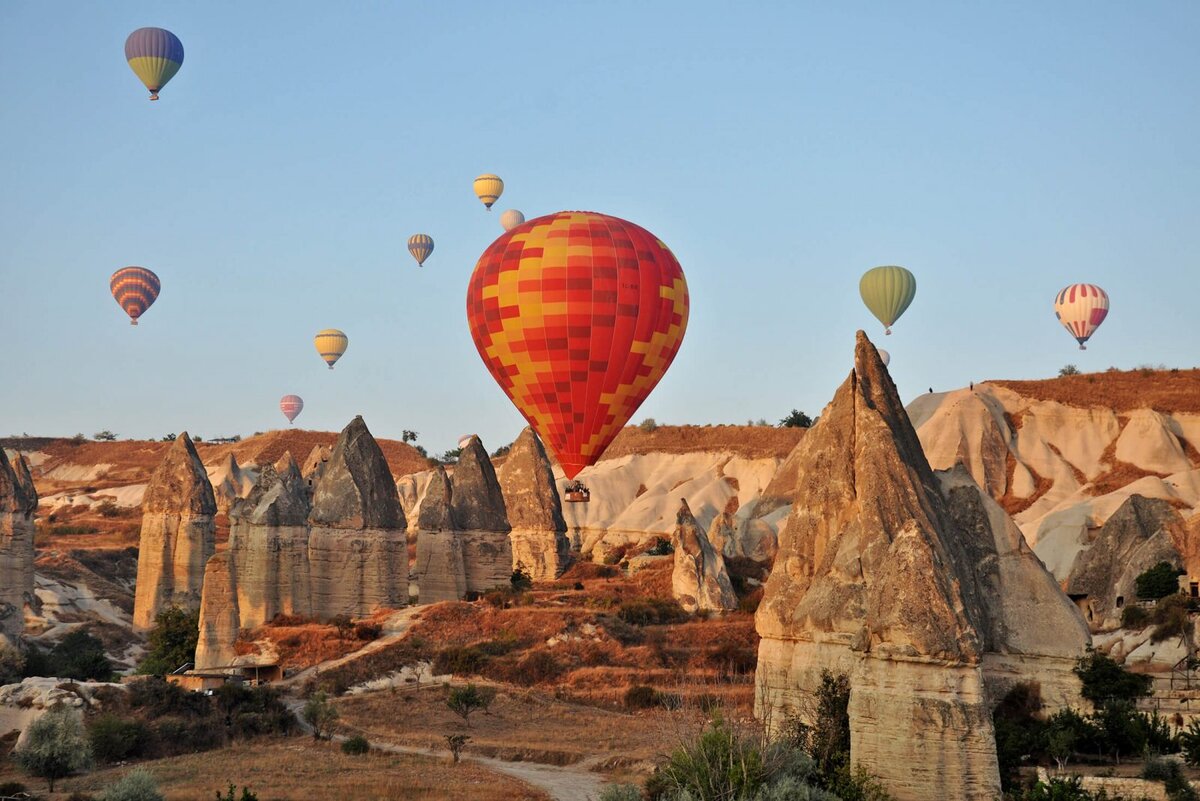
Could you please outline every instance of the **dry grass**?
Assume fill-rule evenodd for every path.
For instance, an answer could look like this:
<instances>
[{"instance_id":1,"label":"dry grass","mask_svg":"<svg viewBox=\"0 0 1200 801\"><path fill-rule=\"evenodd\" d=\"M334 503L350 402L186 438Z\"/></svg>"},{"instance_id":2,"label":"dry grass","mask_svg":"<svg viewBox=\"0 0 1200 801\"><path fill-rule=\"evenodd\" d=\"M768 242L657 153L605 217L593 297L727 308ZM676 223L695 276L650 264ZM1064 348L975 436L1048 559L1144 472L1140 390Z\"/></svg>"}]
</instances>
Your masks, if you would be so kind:
<instances>
[{"instance_id":1,"label":"dry grass","mask_svg":"<svg viewBox=\"0 0 1200 801\"><path fill-rule=\"evenodd\" d=\"M1025 397L1056 402L1075 407L1106 407L1118 412L1126 412L1141 408L1149 408L1162 412L1200 412L1200 369L1182 370L1161 370L1135 369L1127 371L1112 371L1030 381L996 380L987 383L1009 389Z\"/></svg>"},{"instance_id":2,"label":"dry grass","mask_svg":"<svg viewBox=\"0 0 1200 801\"><path fill-rule=\"evenodd\" d=\"M350 631L343 639L334 625L295 617L281 616L252 631L242 631L234 647L239 655L258 652L254 641L270 640L278 651L281 666L286 669L302 669L330 660L339 658L365 647L371 640L357 639L354 633ZM355 623L379 621L373 618L355 619Z\"/></svg>"},{"instance_id":3,"label":"dry grass","mask_svg":"<svg viewBox=\"0 0 1200 801\"><path fill-rule=\"evenodd\" d=\"M801 439L807 429L733 425L697 426L690 425L678 426L661 425L652 431L645 431L636 426L625 426L605 452L603 459L611 459L632 454L661 453L689 453L702 451L729 452L745 458L786 457Z\"/></svg>"},{"instance_id":4,"label":"dry grass","mask_svg":"<svg viewBox=\"0 0 1200 801\"><path fill-rule=\"evenodd\" d=\"M364 756L346 756L334 745L314 742L307 738L241 743L225 749L141 763L155 776L167 801L210 801L231 782L248 787L264 801L303 801L331 797L341 801L377 801L381 799L410 799L422 801L545 801L546 795L514 779L467 762L452 766L448 760L411 755L397 755L374 752ZM74 791L96 793L131 769L124 765L61 782L62 799Z\"/></svg>"},{"instance_id":5,"label":"dry grass","mask_svg":"<svg viewBox=\"0 0 1200 801\"><path fill-rule=\"evenodd\" d=\"M426 689L378 692L337 700L342 723L379 740L420 747L443 747L445 734L461 733L471 736L468 752L513 761L533 761L567 766L594 755L601 755L613 766L652 759L664 750L656 727L648 720L664 713L660 710L631 714L561 700L546 692L501 687L488 712L473 713L469 727L446 707L448 688L439 686Z\"/></svg>"}]
</instances>

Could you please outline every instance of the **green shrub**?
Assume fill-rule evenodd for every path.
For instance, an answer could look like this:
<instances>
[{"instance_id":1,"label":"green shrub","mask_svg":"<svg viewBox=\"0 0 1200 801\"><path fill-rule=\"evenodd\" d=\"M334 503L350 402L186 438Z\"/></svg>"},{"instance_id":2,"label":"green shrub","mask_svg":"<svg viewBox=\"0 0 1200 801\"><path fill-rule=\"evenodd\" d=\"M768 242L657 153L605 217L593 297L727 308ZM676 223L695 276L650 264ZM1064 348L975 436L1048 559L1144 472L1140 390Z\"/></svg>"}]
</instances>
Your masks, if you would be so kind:
<instances>
[{"instance_id":1,"label":"green shrub","mask_svg":"<svg viewBox=\"0 0 1200 801\"><path fill-rule=\"evenodd\" d=\"M229 783L227 791L224 795L219 791L216 792L216 801L258 801L258 796L247 787L243 786L240 796L235 795L235 784Z\"/></svg>"},{"instance_id":2,"label":"green shrub","mask_svg":"<svg viewBox=\"0 0 1200 801\"><path fill-rule=\"evenodd\" d=\"M1027 757L1036 758L1046 749L1046 725L1038 717L1042 704L1038 685L1031 683L1018 683L1008 692L993 711L993 723L1002 789L1006 792L1012 792L1019 784L1019 771Z\"/></svg>"},{"instance_id":3,"label":"green shrub","mask_svg":"<svg viewBox=\"0 0 1200 801\"><path fill-rule=\"evenodd\" d=\"M461 676L479 675L488 663L489 657L480 647L474 645L465 647L451 646L438 651L434 658L432 671L436 675L452 674Z\"/></svg>"},{"instance_id":4,"label":"green shrub","mask_svg":"<svg viewBox=\"0 0 1200 801\"><path fill-rule=\"evenodd\" d=\"M353 631L354 638L361 641L373 641L379 638L382 633L382 627L379 623L364 622L354 624Z\"/></svg>"},{"instance_id":5,"label":"green shrub","mask_svg":"<svg viewBox=\"0 0 1200 801\"><path fill-rule=\"evenodd\" d=\"M1191 766L1200 766L1200 720L1193 719L1185 729L1179 734L1179 740L1185 761Z\"/></svg>"},{"instance_id":6,"label":"green shrub","mask_svg":"<svg viewBox=\"0 0 1200 801\"><path fill-rule=\"evenodd\" d=\"M112 714L105 714L95 719L88 727L88 737L95 759L102 763L112 763L147 755L152 739L151 731L142 721L124 719Z\"/></svg>"},{"instance_id":7,"label":"green shrub","mask_svg":"<svg viewBox=\"0 0 1200 801\"><path fill-rule=\"evenodd\" d=\"M643 797L641 792L635 785L623 784L611 784L605 786L600 793L598 801L642 801Z\"/></svg>"},{"instance_id":8,"label":"green shrub","mask_svg":"<svg viewBox=\"0 0 1200 801\"><path fill-rule=\"evenodd\" d=\"M518 564L513 571L510 578L510 583L512 590L516 593L521 593L526 592L532 589L533 583L531 575L522 562Z\"/></svg>"},{"instance_id":9,"label":"green shrub","mask_svg":"<svg viewBox=\"0 0 1200 801\"><path fill-rule=\"evenodd\" d=\"M368 753L370 749L370 743L366 738L360 735L355 735L344 741L341 745L342 752L349 755L360 755Z\"/></svg>"},{"instance_id":10,"label":"green shrub","mask_svg":"<svg viewBox=\"0 0 1200 801\"><path fill-rule=\"evenodd\" d=\"M654 708L659 706L660 692L652 687L643 685L629 687L624 696L624 704L627 709L634 710Z\"/></svg>"},{"instance_id":11,"label":"green shrub","mask_svg":"<svg viewBox=\"0 0 1200 801\"><path fill-rule=\"evenodd\" d=\"M1134 630L1143 628L1148 624L1150 617L1150 613L1140 606L1136 605L1127 605L1122 609L1121 618L1121 624L1122 628Z\"/></svg>"},{"instance_id":12,"label":"green shrub","mask_svg":"<svg viewBox=\"0 0 1200 801\"><path fill-rule=\"evenodd\" d=\"M670 541L663 537L657 537L654 544L646 553L652 556L662 556L669 555L674 553L674 548Z\"/></svg>"},{"instance_id":13,"label":"green shrub","mask_svg":"<svg viewBox=\"0 0 1200 801\"><path fill-rule=\"evenodd\" d=\"M26 740L21 747L13 752L13 756L21 767L30 774L47 779L49 790L53 794L55 781L87 769L92 765L91 753L84 728L77 714L69 708L59 707L47 712L30 724L26 734Z\"/></svg>"},{"instance_id":14,"label":"green shrub","mask_svg":"<svg viewBox=\"0 0 1200 801\"><path fill-rule=\"evenodd\" d=\"M454 688L449 693L446 703L450 711L462 718L466 724L470 726L470 715L477 711L488 709L495 698L495 689L490 687L479 687L469 682L465 687Z\"/></svg>"},{"instance_id":15,"label":"green shrub","mask_svg":"<svg viewBox=\"0 0 1200 801\"><path fill-rule=\"evenodd\" d=\"M113 672L102 642L82 629L69 633L47 653L43 654L31 650L27 657L26 672L37 668L39 675L73 679L79 681L107 681L112 678Z\"/></svg>"},{"instance_id":16,"label":"green shrub","mask_svg":"<svg viewBox=\"0 0 1200 801\"><path fill-rule=\"evenodd\" d=\"M1135 580L1137 598L1144 600L1157 600L1179 592L1178 577L1183 572L1168 562L1164 561L1158 563L1141 574Z\"/></svg>"},{"instance_id":17,"label":"green shrub","mask_svg":"<svg viewBox=\"0 0 1200 801\"><path fill-rule=\"evenodd\" d=\"M142 768L136 768L125 775L115 783L106 788L101 797L101 801L163 801L163 795L158 791L157 784L153 776L146 770Z\"/></svg>"},{"instance_id":18,"label":"green shrub","mask_svg":"<svg viewBox=\"0 0 1200 801\"><path fill-rule=\"evenodd\" d=\"M1126 669L1103 653L1093 651L1083 657L1079 658L1073 671L1081 680L1083 697L1095 704L1101 704L1110 699L1132 701L1152 694L1152 677L1134 673Z\"/></svg>"}]
</instances>

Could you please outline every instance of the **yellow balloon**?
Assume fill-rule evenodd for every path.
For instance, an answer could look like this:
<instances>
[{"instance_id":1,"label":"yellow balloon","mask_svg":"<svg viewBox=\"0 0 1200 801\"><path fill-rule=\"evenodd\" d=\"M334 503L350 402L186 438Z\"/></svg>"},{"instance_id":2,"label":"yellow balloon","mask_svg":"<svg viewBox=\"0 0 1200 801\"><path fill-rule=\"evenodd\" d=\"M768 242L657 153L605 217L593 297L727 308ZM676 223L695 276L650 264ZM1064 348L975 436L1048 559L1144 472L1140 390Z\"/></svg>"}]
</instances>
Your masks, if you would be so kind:
<instances>
[{"instance_id":1,"label":"yellow balloon","mask_svg":"<svg viewBox=\"0 0 1200 801\"><path fill-rule=\"evenodd\" d=\"M345 352L348 346L348 338L342 331L335 329L325 329L318 332L314 338L314 344L321 357L328 365L330 370Z\"/></svg>"},{"instance_id":2,"label":"yellow balloon","mask_svg":"<svg viewBox=\"0 0 1200 801\"><path fill-rule=\"evenodd\" d=\"M504 187L503 181L497 176L493 174L486 174L478 176L474 181L474 191L478 198L482 201L489 211L494 203L502 194Z\"/></svg>"}]
</instances>

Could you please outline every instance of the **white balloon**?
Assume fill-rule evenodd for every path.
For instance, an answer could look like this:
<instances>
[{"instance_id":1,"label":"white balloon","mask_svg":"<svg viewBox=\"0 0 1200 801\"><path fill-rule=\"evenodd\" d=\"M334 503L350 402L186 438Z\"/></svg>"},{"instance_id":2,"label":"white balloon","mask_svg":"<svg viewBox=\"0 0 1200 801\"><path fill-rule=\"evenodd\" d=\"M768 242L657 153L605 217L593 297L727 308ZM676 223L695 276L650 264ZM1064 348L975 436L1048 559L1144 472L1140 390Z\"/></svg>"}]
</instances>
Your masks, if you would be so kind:
<instances>
[{"instance_id":1,"label":"white balloon","mask_svg":"<svg viewBox=\"0 0 1200 801\"><path fill-rule=\"evenodd\" d=\"M521 211L514 209L509 209L501 214L500 221L505 230L510 230L524 223L526 218Z\"/></svg>"},{"instance_id":2,"label":"white balloon","mask_svg":"<svg viewBox=\"0 0 1200 801\"><path fill-rule=\"evenodd\" d=\"M888 366L890 363L890 355L887 350L881 349L876 349L884 366Z\"/></svg>"}]
</instances>

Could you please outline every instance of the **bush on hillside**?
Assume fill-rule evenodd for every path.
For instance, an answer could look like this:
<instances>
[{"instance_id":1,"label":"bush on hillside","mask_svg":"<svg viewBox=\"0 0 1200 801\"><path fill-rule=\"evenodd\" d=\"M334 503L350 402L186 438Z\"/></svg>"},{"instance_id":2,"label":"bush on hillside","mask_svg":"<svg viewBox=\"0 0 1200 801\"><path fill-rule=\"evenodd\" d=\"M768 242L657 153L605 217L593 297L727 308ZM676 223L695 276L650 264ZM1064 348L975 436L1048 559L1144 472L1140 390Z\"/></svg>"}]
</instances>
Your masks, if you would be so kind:
<instances>
[{"instance_id":1,"label":"bush on hillside","mask_svg":"<svg viewBox=\"0 0 1200 801\"><path fill-rule=\"evenodd\" d=\"M366 738L360 735L355 735L344 741L341 745L342 752L348 755L362 755L370 752L370 743Z\"/></svg>"},{"instance_id":2,"label":"bush on hillside","mask_svg":"<svg viewBox=\"0 0 1200 801\"><path fill-rule=\"evenodd\" d=\"M687 619L687 615L677 601L673 599L653 598L636 598L621 602L617 613L619 618L628 624L641 626L650 625L661 625L681 622Z\"/></svg>"},{"instance_id":3,"label":"bush on hillside","mask_svg":"<svg viewBox=\"0 0 1200 801\"><path fill-rule=\"evenodd\" d=\"M185 610L178 607L169 607L156 614L154 626L150 632L147 655L138 667L138 672L145 675L163 676L193 661L199 634L199 610Z\"/></svg>"},{"instance_id":4,"label":"bush on hillside","mask_svg":"<svg viewBox=\"0 0 1200 801\"><path fill-rule=\"evenodd\" d=\"M1157 600L1179 592L1178 577L1183 572L1168 562L1164 561L1158 563L1137 576L1135 583L1137 598L1144 600Z\"/></svg>"},{"instance_id":5,"label":"bush on hillside","mask_svg":"<svg viewBox=\"0 0 1200 801\"><path fill-rule=\"evenodd\" d=\"M99 763L114 763L148 755L152 742L152 734L149 728L140 721L122 718L110 713L96 718L88 727L88 737L94 757Z\"/></svg>"},{"instance_id":6,"label":"bush on hillside","mask_svg":"<svg viewBox=\"0 0 1200 801\"><path fill-rule=\"evenodd\" d=\"M1083 697L1095 704L1102 704L1109 700L1120 700L1133 701L1152 694L1152 680L1149 676L1133 673L1117 663L1105 654L1093 651L1078 659L1073 671L1081 680Z\"/></svg>"},{"instance_id":7,"label":"bush on hillside","mask_svg":"<svg viewBox=\"0 0 1200 801\"><path fill-rule=\"evenodd\" d=\"M1175 637L1183 637L1189 627L1189 599L1180 594L1175 594L1164 597L1159 600L1150 616L1150 622L1156 625L1151 635L1151 642L1156 643Z\"/></svg>"},{"instance_id":8,"label":"bush on hillside","mask_svg":"<svg viewBox=\"0 0 1200 801\"><path fill-rule=\"evenodd\" d=\"M157 784L153 776L146 770L142 768L136 768L108 787L101 797L101 801L163 801L163 796L158 790Z\"/></svg>"},{"instance_id":9,"label":"bush on hillside","mask_svg":"<svg viewBox=\"0 0 1200 801\"><path fill-rule=\"evenodd\" d=\"M1144 628L1149 623L1150 613L1140 606L1134 605L1127 605L1122 609L1121 620L1121 624L1122 628L1135 630Z\"/></svg>"}]
</instances>

